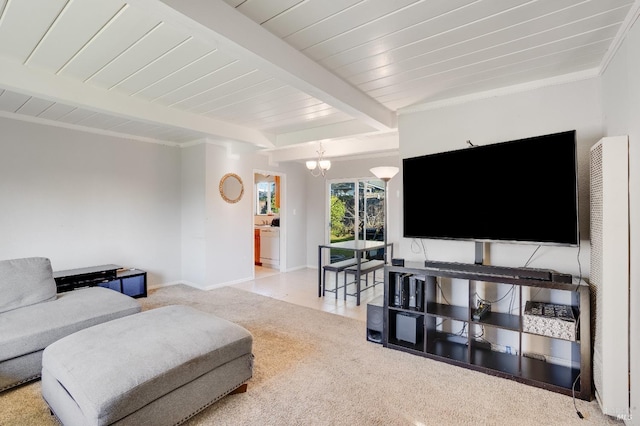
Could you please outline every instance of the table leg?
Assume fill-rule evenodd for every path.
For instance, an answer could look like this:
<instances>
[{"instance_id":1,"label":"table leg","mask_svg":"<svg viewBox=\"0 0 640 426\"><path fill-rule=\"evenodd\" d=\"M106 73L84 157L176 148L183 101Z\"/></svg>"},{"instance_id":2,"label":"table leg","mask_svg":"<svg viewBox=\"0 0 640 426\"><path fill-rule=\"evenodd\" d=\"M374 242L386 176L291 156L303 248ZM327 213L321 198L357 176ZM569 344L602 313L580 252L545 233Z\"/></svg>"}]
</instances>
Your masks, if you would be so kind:
<instances>
[{"instance_id":1,"label":"table leg","mask_svg":"<svg viewBox=\"0 0 640 426\"><path fill-rule=\"evenodd\" d=\"M322 297L322 246L319 246L318 251L318 297Z\"/></svg>"},{"instance_id":2,"label":"table leg","mask_svg":"<svg viewBox=\"0 0 640 426\"><path fill-rule=\"evenodd\" d=\"M356 281L356 305L359 306L360 304L360 285L361 263L361 253L360 253L356 251L357 260Z\"/></svg>"}]
</instances>

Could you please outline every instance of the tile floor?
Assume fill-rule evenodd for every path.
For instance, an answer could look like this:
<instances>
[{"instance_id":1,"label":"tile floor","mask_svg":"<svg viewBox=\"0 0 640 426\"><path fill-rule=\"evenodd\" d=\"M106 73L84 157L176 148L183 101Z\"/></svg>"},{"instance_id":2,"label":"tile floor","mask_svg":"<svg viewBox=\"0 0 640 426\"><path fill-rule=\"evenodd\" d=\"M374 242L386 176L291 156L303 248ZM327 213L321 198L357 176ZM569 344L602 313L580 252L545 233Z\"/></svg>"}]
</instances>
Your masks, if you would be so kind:
<instances>
[{"instance_id":1,"label":"tile floor","mask_svg":"<svg viewBox=\"0 0 640 426\"><path fill-rule=\"evenodd\" d=\"M328 293L323 297L318 297L318 269L307 268L295 271L282 273L274 269L255 266L255 279L233 285L235 287L291 303L316 309L361 320L366 322L366 306L368 301L384 294L384 285L380 283L362 292L360 306L356 306L356 296L348 296L345 302L343 290L339 290L337 300L334 293ZM327 288L333 288L334 280L333 273L327 273ZM383 281L383 271L376 271L376 280ZM340 274L340 280L344 275Z\"/></svg>"}]
</instances>

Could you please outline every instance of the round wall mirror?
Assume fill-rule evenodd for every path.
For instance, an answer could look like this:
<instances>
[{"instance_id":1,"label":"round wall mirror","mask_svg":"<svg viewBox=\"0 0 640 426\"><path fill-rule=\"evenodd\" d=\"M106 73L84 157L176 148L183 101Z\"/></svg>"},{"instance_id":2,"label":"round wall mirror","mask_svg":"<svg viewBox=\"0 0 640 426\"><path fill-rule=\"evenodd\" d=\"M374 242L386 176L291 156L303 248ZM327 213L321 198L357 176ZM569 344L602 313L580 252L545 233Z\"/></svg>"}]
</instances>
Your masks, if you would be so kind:
<instances>
[{"instance_id":1,"label":"round wall mirror","mask_svg":"<svg viewBox=\"0 0 640 426\"><path fill-rule=\"evenodd\" d=\"M244 192L244 188L242 180L237 174L232 173L228 173L221 178L219 186L219 190L222 197L226 202L231 203L236 203L241 199Z\"/></svg>"}]
</instances>

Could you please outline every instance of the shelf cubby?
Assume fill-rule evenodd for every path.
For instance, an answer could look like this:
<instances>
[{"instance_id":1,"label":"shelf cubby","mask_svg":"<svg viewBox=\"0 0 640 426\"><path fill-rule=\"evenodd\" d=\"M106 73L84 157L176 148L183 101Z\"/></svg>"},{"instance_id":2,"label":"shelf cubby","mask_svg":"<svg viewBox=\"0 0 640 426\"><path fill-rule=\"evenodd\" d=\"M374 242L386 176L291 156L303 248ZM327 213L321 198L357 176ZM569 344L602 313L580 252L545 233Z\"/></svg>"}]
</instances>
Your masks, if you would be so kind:
<instances>
[{"instance_id":1,"label":"shelf cubby","mask_svg":"<svg viewBox=\"0 0 640 426\"><path fill-rule=\"evenodd\" d=\"M427 329L427 338L426 353L434 357L441 358L465 364L469 362L468 347L464 341L458 336L452 335L434 330Z\"/></svg>"},{"instance_id":2,"label":"shelf cubby","mask_svg":"<svg viewBox=\"0 0 640 426\"><path fill-rule=\"evenodd\" d=\"M488 347L471 345L470 364L481 368L504 373L511 375L515 377L519 375L519 355L511 354L501 352L493 351Z\"/></svg>"},{"instance_id":3,"label":"shelf cubby","mask_svg":"<svg viewBox=\"0 0 640 426\"><path fill-rule=\"evenodd\" d=\"M540 387L544 387L557 388L561 390L572 389L573 383L580 374L581 369L551 363L536 359L526 357L522 357L522 369L521 376L522 378L540 385ZM584 393L580 386L580 380L577 381L575 390L577 395Z\"/></svg>"},{"instance_id":4,"label":"shelf cubby","mask_svg":"<svg viewBox=\"0 0 640 426\"><path fill-rule=\"evenodd\" d=\"M489 312L484 317L479 320L473 322L477 324L490 326L509 330L518 331L520 330L520 316L505 313L495 312Z\"/></svg>"},{"instance_id":5,"label":"shelf cubby","mask_svg":"<svg viewBox=\"0 0 640 426\"><path fill-rule=\"evenodd\" d=\"M424 315L415 313L410 313L403 310L393 309L388 314L389 318L388 322L389 326L387 339L389 343L395 346L420 351L424 351ZM397 333L399 324L402 328L404 324L403 334ZM415 328L407 328L410 323Z\"/></svg>"},{"instance_id":6,"label":"shelf cubby","mask_svg":"<svg viewBox=\"0 0 640 426\"><path fill-rule=\"evenodd\" d=\"M428 301L426 305L427 309L426 313L435 316L450 319L462 321L467 321L469 317L468 308L459 306L443 304Z\"/></svg>"}]
</instances>

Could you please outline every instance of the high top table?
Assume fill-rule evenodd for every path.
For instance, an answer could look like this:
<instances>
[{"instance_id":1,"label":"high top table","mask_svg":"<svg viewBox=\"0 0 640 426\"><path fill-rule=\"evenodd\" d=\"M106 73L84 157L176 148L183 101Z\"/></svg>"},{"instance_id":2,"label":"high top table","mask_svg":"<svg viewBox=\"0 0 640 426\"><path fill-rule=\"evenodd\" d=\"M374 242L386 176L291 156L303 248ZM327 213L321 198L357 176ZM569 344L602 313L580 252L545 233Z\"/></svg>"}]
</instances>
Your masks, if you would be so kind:
<instances>
[{"instance_id":1,"label":"high top table","mask_svg":"<svg viewBox=\"0 0 640 426\"><path fill-rule=\"evenodd\" d=\"M356 265L357 269L356 276L356 283L360 283L361 269L361 264L362 254L368 251L380 249L384 249L385 245L384 241L358 240L352 240L333 243L318 245L318 297L322 297L322 273L323 261L322 259L323 249L339 249L353 251L356 259ZM386 258L388 259L393 258L393 243L387 243L387 246L391 248L391 256ZM356 291L356 304L360 306L360 292Z\"/></svg>"}]
</instances>

